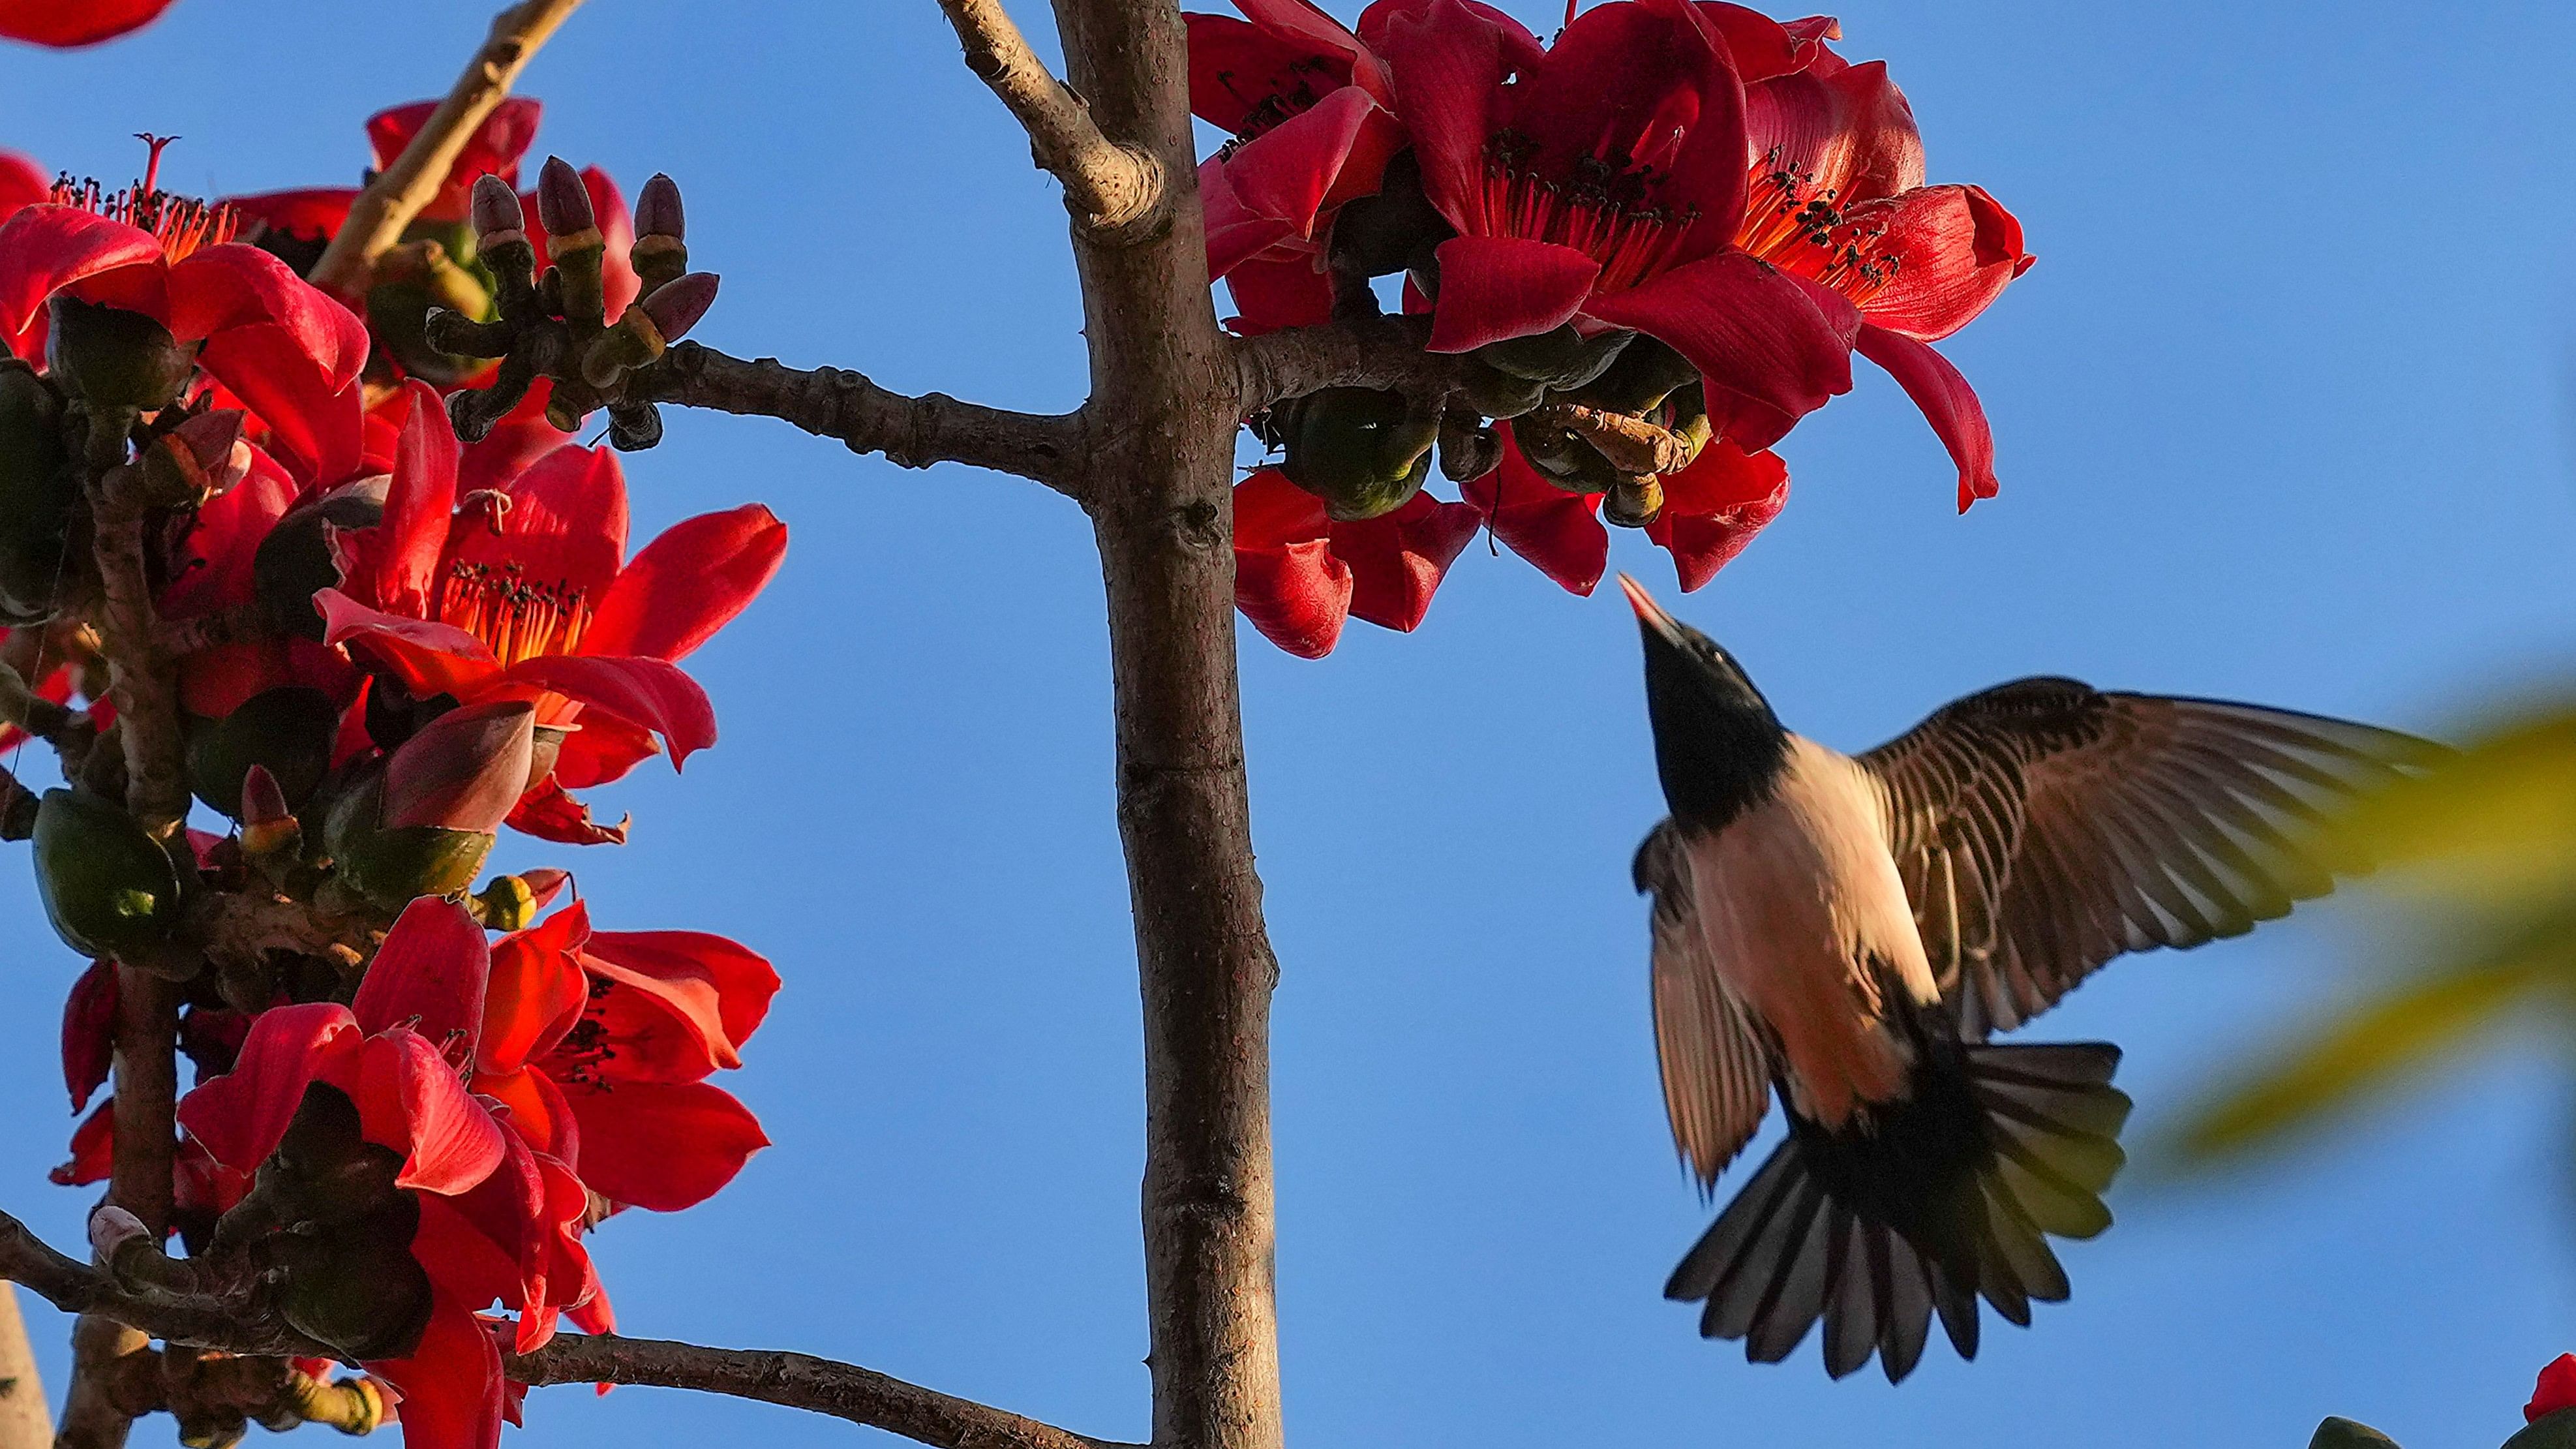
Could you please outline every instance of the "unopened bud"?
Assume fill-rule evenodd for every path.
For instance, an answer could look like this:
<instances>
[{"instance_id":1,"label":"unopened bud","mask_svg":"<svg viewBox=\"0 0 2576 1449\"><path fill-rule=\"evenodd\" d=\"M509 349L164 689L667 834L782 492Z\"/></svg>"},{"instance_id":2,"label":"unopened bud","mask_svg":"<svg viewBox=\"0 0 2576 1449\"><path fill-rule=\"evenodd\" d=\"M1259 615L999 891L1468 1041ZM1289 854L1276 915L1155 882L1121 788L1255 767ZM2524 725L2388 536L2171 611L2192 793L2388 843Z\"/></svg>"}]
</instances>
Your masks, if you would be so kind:
<instances>
[{"instance_id":1,"label":"unopened bud","mask_svg":"<svg viewBox=\"0 0 2576 1449\"><path fill-rule=\"evenodd\" d=\"M526 244L524 211L517 195L509 184L498 176L488 173L476 179L471 194L470 215L479 246L485 250L514 243Z\"/></svg>"},{"instance_id":2,"label":"unopened bud","mask_svg":"<svg viewBox=\"0 0 2576 1449\"><path fill-rule=\"evenodd\" d=\"M660 286L644 297L640 305L657 329L664 344L679 341L710 309L718 291L720 278L714 273L697 272L684 275Z\"/></svg>"},{"instance_id":3,"label":"unopened bud","mask_svg":"<svg viewBox=\"0 0 2576 1449\"><path fill-rule=\"evenodd\" d=\"M174 507L195 504L225 492L248 473L252 460L250 446L243 437L245 417L239 410L217 410L191 418L155 440L143 457L145 492L155 503Z\"/></svg>"},{"instance_id":4,"label":"unopened bud","mask_svg":"<svg viewBox=\"0 0 2576 1449\"><path fill-rule=\"evenodd\" d=\"M541 171L537 192L540 223L558 249L580 233L597 230L596 216L587 188L579 172L559 157L549 156Z\"/></svg>"},{"instance_id":5,"label":"unopened bud","mask_svg":"<svg viewBox=\"0 0 2576 1449\"><path fill-rule=\"evenodd\" d=\"M649 294L683 275L687 270L687 249L684 238L685 223L680 191L668 176L658 174L646 183L637 201L634 218L637 236L629 251L630 263L636 272L643 292Z\"/></svg>"},{"instance_id":6,"label":"unopened bud","mask_svg":"<svg viewBox=\"0 0 2576 1449\"><path fill-rule=\"evenodd\" d=\"M149 1248L154 1240L151 1230L132 1212L111 1203L101 1205L91 1215L87 1226L95 1265L121 1278L117 1265L121 1256L138 1245Z\"/></svg>"},{"instance_id":7,"label":"unopened bud","mask_svg":"<svg viewBox=\"0 0 2576 1449\"><path fill-rule=\"evenodd\" d=\"M253 764L245 774L241 794L243 850L254 856L278 855L293 851L300 842L300 826L287 806L286 797L265 765Z\"/></svg>"},{"instance_id":8,"label":"unopened bud","mask_svg":"<svg viewBox=\"0 0 2576 1449\"><path fill-rule=\"evenodd\" d=\"M196 347L179 345L166 326L150 316L116 307L85 302L62 292L51 298L47 354L50 373L86 401L94 411L122 408L150 411L171 405L181 394L194 367Z\"/></svg>"},{"instance_id":9,"label":"unopened bud","mask_svg":"<svg viewBox=\"0 0 2576 1449\"><path fill-rule=\"evenodd\" d=\"M1280 470L1297 486L1325 500L1329 517L1339 521L1358 521L1382 516L1410 500L1427 480L1431 451L1439 426L1439 416L1418 410L1398 394L1362 388L1336 387L1298 398L1273 411L1272 434L1286 451Z\"/></svg>"},{"instance_id":10,"label":"unopened bud","mask_svg":"<svg viewBox=\"0 0 2576 1449\"><path fill-rule=\"evenodd\" d=\"M657 173L642 186L634 211L634 224L639 238L664 237L677 241L685 238L685 217L682 196L675 182L667 174Z\"/></svg>"},{"instance_id":11,"label":"unopened bud","mask_svg":"<svg viewBox=\"0 0 2576 1449\"><path fill-rule=\"evenodd\" d=\"M56 931L70 947L92 957L115 955L129 964L149 965L178 912L179 881L170 855L124 810L96 796L56 788L43 795L31 840L40 898Z\"/></svg>"},{"instance_id":12,"label":"unopened bud","mask_svg":"<svg viewBox=\"0 0 2576 1449\"><path fill-rule=\"evenodd\" d=\"M391 755L386 768L381 823L386 830L425 826L469 832L496 831L526 789L533 756L533 706L522 699L453 709L425 726Z\"/></svg>"},{"instance_id":13,"label":"unopened bud","mask_svg":"<svg viewBox=\"0 0 2576 1449\"><path fill-rule=\"evenodd\" d=\"M472 898L480 924L491 930L508 932L520 930L533 923L540 907L536 891L524 877L504 874L493 878Z\"/></svg>"}]
</instances>

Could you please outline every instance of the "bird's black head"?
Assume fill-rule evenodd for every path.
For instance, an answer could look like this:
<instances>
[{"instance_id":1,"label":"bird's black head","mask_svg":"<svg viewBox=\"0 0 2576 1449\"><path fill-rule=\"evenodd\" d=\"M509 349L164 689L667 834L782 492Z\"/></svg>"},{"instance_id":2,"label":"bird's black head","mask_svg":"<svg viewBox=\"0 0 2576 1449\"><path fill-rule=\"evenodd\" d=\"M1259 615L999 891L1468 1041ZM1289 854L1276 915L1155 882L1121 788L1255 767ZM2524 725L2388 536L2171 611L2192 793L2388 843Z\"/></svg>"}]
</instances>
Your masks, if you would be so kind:
<instances>
[{"instance_id":1,"label":"bird's black head","mask_svg":"<svg viewBox=\"0 0 2576 1449\"><path fill-rule=\"evenodd\" d=\"M1644 648L1647 698L1660 778L1672 815L1684 825L1713 830L1771 791L1787 755L1788 735L1769 705L1732 656L1708 636L1668 615L1629 575L1621 574L1620 583L1638 617Z\"/></svg>"}]
</instances>

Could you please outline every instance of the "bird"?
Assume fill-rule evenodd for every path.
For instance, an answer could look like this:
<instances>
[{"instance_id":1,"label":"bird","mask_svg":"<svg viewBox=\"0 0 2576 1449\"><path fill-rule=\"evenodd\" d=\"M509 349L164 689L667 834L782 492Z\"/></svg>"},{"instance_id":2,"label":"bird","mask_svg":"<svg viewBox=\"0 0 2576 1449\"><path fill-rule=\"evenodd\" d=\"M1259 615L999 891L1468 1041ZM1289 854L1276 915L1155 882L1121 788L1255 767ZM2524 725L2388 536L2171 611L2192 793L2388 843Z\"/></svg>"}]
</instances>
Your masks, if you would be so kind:
<instances>
[{"instance_id":1,"label":"bird","mask_svg":"<svg viewBox=\"0 0 2576 1449\"><path fill-rule=\"evenodd\" d=\"M1784 1361L1821 1320L1824 1367L1839 1380L1876 1358L1892 1384L1918 1366L1935 1315L1961 1359L1976 1357L1982 1302L2026 1328L2032 1303L2065 1301L2070 1285L2047 1238L2088 1239L2111 1225L2101 1196L2126 1160L2117 1140L2132 1103L2112 1082L2121 1052L2109 1042L1999 1043L2116 956L2237 936L2370 867L2359 849L2320 830L2339 804L2428 768L2449 752L2433 742L2362 724L2242 703L2097 690L2072 678L2024 678L1952 701L1896 740L1851 757L1789 731L1734 656L1620 575L1643 636L1648 717L1667 811L1634 856L1633 884L1651 900L1651 997L1662 1088L1675 1145L1706 1200L1779 1098L1788 1132L1671 1273L1665 1297L1699 1305L1702 1337L1742 1341L1752 1362Z\"/></svg>"}]
</instances>

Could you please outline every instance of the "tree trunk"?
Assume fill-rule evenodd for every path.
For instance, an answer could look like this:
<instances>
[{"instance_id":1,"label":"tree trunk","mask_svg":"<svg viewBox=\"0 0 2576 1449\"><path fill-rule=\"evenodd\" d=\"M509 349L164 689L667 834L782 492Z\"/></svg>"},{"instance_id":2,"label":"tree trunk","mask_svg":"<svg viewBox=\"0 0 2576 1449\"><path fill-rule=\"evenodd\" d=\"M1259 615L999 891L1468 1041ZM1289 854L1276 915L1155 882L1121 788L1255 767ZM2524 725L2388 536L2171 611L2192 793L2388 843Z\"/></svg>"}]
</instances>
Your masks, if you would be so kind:
<instances>
[{"instance_id":1,"label":"tree trunk","mask_svg":"<svg viewBox=\"0 0 2576 1449\"><path fill-rule=\"evenodd\" d=\"M1115 693L1119 818L1129 871L1143 997L1147 1132L1143 1203L1156 1445L1171 1449L1276 1449L1282 1440L1274 1295L1274 1221L1268 1109L1268 1008L1277 970L1264 925L1252 854L1236 670L1230 509L1236 382L1207 288L1200 218L1192 196L1175 195L1168 230L1142 239L1075 236L1094 391L1086 408L1093 466L1084 494L1095 523L1106 590ZM1184 29L1172 0L1055 0L1070 80L1108 136L1156 155L1173 187L1189 188L1193 172Z\"/></svg>"}]
</instances>

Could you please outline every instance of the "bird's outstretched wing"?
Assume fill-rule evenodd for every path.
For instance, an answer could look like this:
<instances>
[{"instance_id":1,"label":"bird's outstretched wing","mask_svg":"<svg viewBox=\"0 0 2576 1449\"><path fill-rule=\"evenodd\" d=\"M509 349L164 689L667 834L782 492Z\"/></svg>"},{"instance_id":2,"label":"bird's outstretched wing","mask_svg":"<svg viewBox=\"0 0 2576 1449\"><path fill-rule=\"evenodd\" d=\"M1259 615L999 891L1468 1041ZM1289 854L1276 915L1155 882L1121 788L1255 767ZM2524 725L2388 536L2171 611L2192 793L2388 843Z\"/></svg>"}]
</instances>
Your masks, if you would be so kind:
<instances>
[{"instance_id":1,"label":"bird's outstretched wing","mask_svg":"<svg viewBox=\"0 0 2576 1449\"><path fill-rule=\"evenodd\" d=\"M1705 1190L1755 1133L1767 1111L1775 1053L1746 1007L1728 988L1709 954L1697 920L1691 861L1678 828L1668 819L1651 832L1636 854L1631 873L1638 891L1652 894L1652 1000L1658 1057L1669 1121L1677 1147Z\"/></svg>"},{"instance_id":2,"label":"bird's outstretched wing","mask_svg":"<svg viewBox=\"0 0 2576 1449\"><path fill-rule=\"evenodd\" d=\"M2335 877L2369 869L2369 861L2338 853L2317 828L2344 801L2438 760L2445 748L2407 735L2333 719L2222 701L2101 692L2072 679L2029 678L1947 704L1910 732L1857 758L1881 788L1887 836L1936 977L1971 1038L2013 1027L2046 1009L2113 956L2158 946L2187 947L2244 932L2332 889Z\"/></svg>"}]
</instances>

